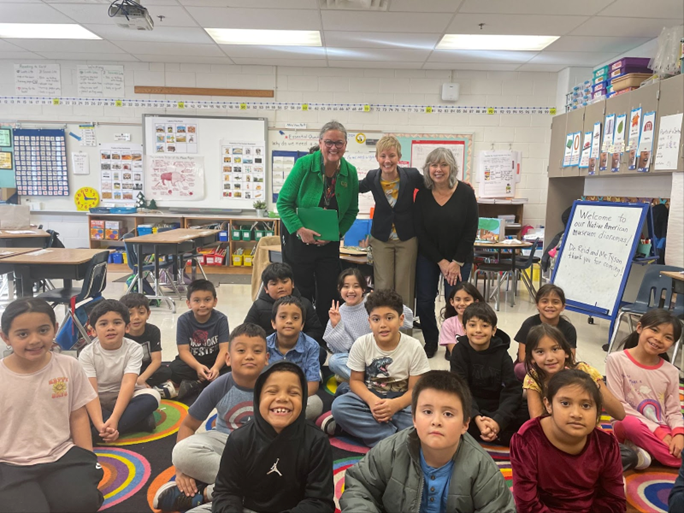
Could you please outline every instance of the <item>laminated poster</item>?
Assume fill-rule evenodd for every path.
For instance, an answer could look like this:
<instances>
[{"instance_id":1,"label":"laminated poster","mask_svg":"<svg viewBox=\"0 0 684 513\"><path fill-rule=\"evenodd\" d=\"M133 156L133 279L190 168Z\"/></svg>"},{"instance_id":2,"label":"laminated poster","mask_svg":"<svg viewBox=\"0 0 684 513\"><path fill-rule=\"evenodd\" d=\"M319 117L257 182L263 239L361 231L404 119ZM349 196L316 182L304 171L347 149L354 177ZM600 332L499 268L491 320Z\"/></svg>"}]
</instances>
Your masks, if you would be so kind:
<instances>
[{"instance_id":1,"label":"laminated poster","mask_svg":"<svg viewBox=\"0 0 684 513\"><path fill-rule=\"evenodd\" d=\"M573 139L572 140L572 145L570 161L570 166L578 166L580 162L581 152L580 139L581 141L581 132L577 132L572 135Z\"/></svg>"},{"instance_id":2,"label":"laminated poster","mask_svg":"<svg viewBox=\"0 0 684 513\"><path fill-rule=\"evenodd\" d=\"M479 168L480 172L478 180L479 197L499 198L508 197L513 197L515 194L516 172L516 155L511 151L481 151L479 154Z\"/></svg>"},{"instance_id":3,"label":"laminated poster","mask_svg":"<svg viewBox=\"0 0 684 513\"><path fill-rule=\"evenodd\" d=\"M354 153L350 152L345 154L345 159L351 164L356 167L359 182L364 179L369 171L378 167L378 163L374 152L372 153ZM359 212L365 214L370 213L370 209L376 205L371 191L366 193L360 194L358 195L359 200L358 204Z\"/></svg>"},{"instance_id":4,"label":"laminated poster","mask_svg":"<svg viewBox=\"0 0 684 513\"><path fill-rule=\"evenodd\" d=\"M589 167L589 162L591 153L592 141L593 132L585 132L584 135L582 149L581 157L579 165L579 168L583 169Z\"/></svg>"},{"instance_id":5,"label":"laminated poster","mask_svg":"<svg viewBox=\"0 0 684 513\"><path fill-rule=\"evenodd\" d=\"M654 166L656 170L675 170L677 167L677 161L681 139L682 125L682 113L661 117L659 129L656 154Z\"/></svg>"},{"instance_id":6,"label":"laminated poster","mask_svg":"<svg viewBox=\"0 0 684 513\"><path fill-rule=\"evenodd\" d=\"M611 172L618 172L620 167L620 161L624 147L627 119L627 115L623 114L616 117L614 139L611 160Z\"/></svg>"},{"instance_id":7,"label":"laminated poster","mask_svg":"<svg viewBox=\"0 0 684 513\"><path fill-rule=\"evenodd\" d=\"M265 166L266 153L265 148L265 142L253 143L255 142L221 141L221 154L222 170L221 195L225 198L266 201Z\"/></svg>"},{"instance_id":8,"label":"laminated poster","mask_svg":"<svg viewBox=\"0 0 684 513\"><path fill-rule=\"evenodd\" d=\"M608 153L612 152L612 148L614 135L615 121L615 113L610 115L606 116L605 120L603 140L601 148L599 166L599 170L603 171L607 170L608 164Z\"/></svg>"},{"instance_id":9,"label":"laminated poster","mask_svg":"<svg viewBox=\"0 0 684 513\"><path fill-rule=\"evenodd\" d=\"M643 123L637 152L638 152L637 172L648 172L650 168L651 158L653 143L656 114L655 112L648 112L643 115Z\"/></svg>"},{"instance_id":10,"label":"laminated poster","mask_svg":"<svg viewBox=\"0 0 684 513\"><path fill-rule=\"evenodd\" d=\"M591 175L595 175L597 162L599 158L600 152L601 128L601 123L597 121L594 125L592 136L590 159L589 157L588 174Z\"/></svg>"},{"instance_id":11,"label":"laminated poster","mask_svg":"<svg viewBox=\"0 0 684 513\"><path fill-rule=\"evenodd\" d=\"M636 169L637 161L637 151L639 143L641 125L642 109L643 108L639 107L632 110L630 114L629 131L629 137L627 145L628 157L628 169L632 170Z\"/></svg>"},{"instance_id":12,"label":"laminated poster","mask_svg":"<svg viewBox=\"0 0 684 513\"><path fill-rule=\"evenodd\" d=\"M170 199L193 201L204 199L204 158L190 155L148 155L146 160L147 176L145 194L147 198L159 200Z\"/></svg>"},{"instance_id":13,"label":"laminated poster","mask_svg":"<svg viewBox=\"0 0 684 513\"><path fill-rule=\"evenodd\" d=\"M197 121L188 117L188 119L180 118L174 119L170 118L163 123L159 123L155 124L155 139L154 154L168 154L183 153L194 154L198 153L199 136Z\"/></svg>"},{"instance_id":14,"label":"laminated poster","mask_svg":"<svg viewBox=\"0 0 684 513\"><path fill-rule=\"evenodd\" d=\"M273 156L272 170L273 182L272 186L274 195L280 192L284 183L295 164L295 157L291 156Z\"/></svg>"},{"instance_id":15,"label":"laminated poster","mask_svg":"<svg viewBox=\"0 0 684 513\"><path fill-rule=\"evenodd\" d=\"M143 153L141 144L102 143L99 148L100 160L100 198L103 203L130 203L134 202L139 192L144 191Z\"/></svg>"},{"instance_id":16,"label":"laminated poster","mask_svg":"<svg viewBox=\"0 0 684 513\"><path fill-rule=\"evenodd\" d=\"M569 167L571 162L574 134L567 134L566 139L564 152L563 165L562 167Z\"/></svg>"}]
</instances>

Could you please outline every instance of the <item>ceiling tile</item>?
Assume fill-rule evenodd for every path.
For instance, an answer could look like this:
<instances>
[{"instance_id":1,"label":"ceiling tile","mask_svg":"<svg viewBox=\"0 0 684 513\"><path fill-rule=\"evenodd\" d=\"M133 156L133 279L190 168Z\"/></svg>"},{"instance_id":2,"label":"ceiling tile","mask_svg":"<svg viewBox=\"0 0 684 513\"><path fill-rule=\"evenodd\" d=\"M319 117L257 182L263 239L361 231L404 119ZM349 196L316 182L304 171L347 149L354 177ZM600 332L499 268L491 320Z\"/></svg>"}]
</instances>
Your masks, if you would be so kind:
<instances>
[{"instance_id":1,"label":"ceiling tile","mask_svg":"<svg viewBox=\"0 0 684 513\"><path fill-rule=\"evenodd\" d=\"M414 61L412 62L424 61L429 55L432 50L408 49L372 49L350 48L329 48L327 50L327 55L329 60L363 60L386 61Z\"/></svg>"},{"instance_id":2,"label":"ceiling tile","mask_svg":"<svg viewBox=\"0 0 684 513\"><path fill-rule=\"evenodd\" d=\"M118 54L126 52L109 41L99 40L89 40L85 41L75 40L60 40L38 39L14 39L14 44L26 50L37 52L62 52L85 53L109 53Z\"/></svg>"},{"instance_id":3,"label":"ceiling tile","mask_svg":"<svg viewBox=\"0 0 684 513\"><path fill-rule=\"evenodd\" d=\"M561 52L543 51L528 62L531 64L561 64L565 67L572 66L576 66L591 67L608 60L617 55L619 52L596 53L592 52Z\"/></svg>"},{"instance_id":4,"label":"ceiling tile","mask_svg":"<svg viewBox=\"0 0 684 513\"><path fill-rule=\"evenodd\" d=\"M0 58L3 58L4 52L11 51L20 51L23 49L13 43L21 40L19 39L12 39L6 40L0 39L0 53Z\"/></svg>"},{"instance_id":5,"label":"ceiling tile","mask_svg":"<svg viewBox=\"0 0 684 513\"><path fill-rule=\"evenodd\" d=\"M536 72L558 72L568 67L567 65L561 64L524 64L517 68L517 71Z\"/></svg>"},{"instance_id":6,"label":"ceiling tile","mask_svg":"<svg viewBox=\"0 0 684 513\"><path fill-rule=\"evenodd\" d=\"M290 59L325 59L326 55L325 48L321 47L308 47L270 46L238 45L219 45L222 51L230 57L266 59L277 59L281 58Z\"/></svg>"},{"instance_id":7,"label":"ceiling tile","mask_svg":"<svg viewBox=\"0 0 684 513\"><path fill-rule=\"evenodd\" d=\"M358 32L325 31L323 35L326 46L350 48L398 48L433 49L441 38L443 34L428 34L398 33Z\"/></svg>"},{"instance_id":8,"label":"ceiling tile","mask_svg":"<svg viewBox=\"0 0 684 513\"><path fill-rule=\"evenodd\" d=\"M188 7L187 10L197 22L201 26L205 28L225 28L299 30L321 30L321 25L319 12L312 10L297 10L275 9L263 10L255 9L211 8L205 7Z\"/></svg>"},{"instance_id":9,"label":"ceiling tile","mask_svg":"<svg viewBox=\"0 0 684 513\"><path fill-rule=\"evenodd\" d=\"M259 59L235 58L233 60L235 64L248 65L280 66L289 67L326 67L328 61L324 60L287 59Z\"/></svg>"},{"instance_id":10,"label":"ceiling tile","mask_svg":"<svg viewBox=\"0 0 684 513\"><path fill-rule=\"evenodd\" d=\"M183 55L135 54L138 59L143 62L184 63L209 64L233 64L232 60L225 56L221 57L209 57L197 56Z\"/></svg>"},{"instance_id":11,"label":"ceiling tile","mask_svg":"<svg viewBox=\"0 0 684 513\"><path fill-rule=\"evenodd\" d=\"M626 52L649 41L649 38L621 37L578 36L562 36L562 37L544 49L544 51L563 51L574 52L578 51L591 52Z\"/></svg>"},{"instance_id":12,"label":"ceiling tile","mask_svg":"<svg viewBox=\"0 0 684 513\"><path fill-rule=\"evenodd\" d=\"M543 0L489 0L485 1L479 0L465 0L458 13L476 13L509 14L554 15L594 15L602 9L613 2L615 0L575 0L571 2L566 2Z\"/></svg>"},{"instance_id":13,"label":"ceiling tile","mask_svg":"<svg viewBox=\"0 0 684 513\"><path fill-rule=\"evenodd\" d=\"M78 23L107 24L114 24L115 20L108 15L108 7L104 5L80 4L52 4L56 9L68 16ZM149 5L148 10L156 25L160 24L171 27L196 27L197 24L182 6L155 6ZM156 17L160 15L166 16L162 22Z\"/></svg>"},{"instance_id":14,"label":"ceiling tile","mask_svg":"<svg viewBox=\"0 0 684 513\"><path fill-rule=\"evenodd\" d=\"M77 59L72 52L51 52L37 52L46 59L53 60L65 60L74 61L76 60L80 63L87 62L112 61L129 62L138 60L131 55L127 54L94 53L88 53L78 54Z\"/></svg>"},{"instance_id":15,"label":"ceiling tile","mask_svg":"<svg viewBox=\"0 0 684 513\"><path fill-rule=\"evenodd\" d=\"M633 0L616 0L600 12L598 16L615 16L645 18L667 18L673 20L679 20L680 25L684 17L684 2L681 0L659 0L655 1Z\"/></svg>"},{"instance_id":16,"label":"ceiling tile","mask_svg":"<svg viewBox=\"0 0 684 513\"><path fill-rule=\"evenodd\" d=\"M448 62L497 63L523 63L527 62L537 55L537 52L491 51L453 51L440 50L432 52L427 62Z\"/></svg>"},{"instance_id":17,"label":"ceiling tile","mask_svg":"<svg viewBox=\"0 0 684 513\"><path fill-rule=\"evenodd\" d=\"M73 23L73 20L56 10L50 6L42 4L43 5L30 4L23 2L16 2L14 3L3 3L0 15L0 20L4 23ZM95 6L101 9L106 9L106 7L100 6Z\"/></svg>"},{"instance_id":18,"label":"ceiling tile","mask_svg":"<svg viewBox=\"0 0 684 513\"><path fill-rule=\"evenodd\" d=\"M335 11L321 11L323 26L326 30L357 31L395 32L399 30L411 33L443 33L451 17L441 14L411 13L377 12Z\"/></svg>"},{"instance_id":19,"label":"ceiling tile","mask_svg":"<svg viewBox=\"0 0 684 513\"><path fill-rule=\"evenodd\" d=\"M638 37L653 38L658 37L664 27L670 27L682 22L675 19L660 19L638 18L615 17L611 18L605 17L593 17L579 27L569 33L569 35L590 36L612 36L619 37L628 34L632 37Z\"/></svg>"},{"instance_id":20,"label":"ceiling tile","mask_svg":"<svg viewBox=\"0 0 684 513\"><path fill-rule=\"evenodd\" d=\"M458 13L447 29L446 33L475 34L495 34L500 35L504 34L527 35L565 35L590 18L584 16L577 16L565 15L561 16L545 15L497 14L462 14ZM480 23L485 23L481 31L479 27Z\"/></svg>"},{"instance_id":21,"label":"ceiling tile","mask_svg":"<svg viewBox=\"0 0 684 513\"><path fill-rule=\"evenodd\" d=\"M15 60L19 62L23 59L44 59L43 57L37 54L31 52L13 51L3 51L0 55L0 59L5 60Z\"/></svg>"},{"instance_id":22,"label":"ceiling tile","mask_svg":"<svg viewBox=\"0 0 684 513\"><path fill-rule=\"evenodd\" d=\"M434 62L426 62L422 69L435 69L458 70L489 71L516 71L520 65L519 63L511 64L496 64L490 63L486 64L470 63L456 63Z\"/></svg>"},{"instance_id":23,"label":"ceiling tile","mask_svg":"<svg viewBox=\"0 0 684 513\"><path fill-rule=\"evenodd\" d=\"M219 48L215 45L173 43L139 42L121 41L116 44L126 51L133 54L168 55L190 55L214 57L223 57L224 55Z\"/></svg>"},{"instance_id":24,"label":"ceiling tile","mask_svg":"<svg viewBox=\"0 0 684 513\"><path fill-rule=\"evenodd\" d=\"M426 13L430 12L449 13L454 13L457 11L463 0L423 0L419 1L411 0L391 0L389 7L389 11L396 12L417 12Z\"/></svg>"},{"instance_id":25,"label":"ceiling tile","mask_svg":"<svg viewBox=\"0 0 684 513\"><path fill-rule=\"evenodd\" d=\"M316 0L221 0L179 0L180 4L190 7L223 7L240 8L263 9L311 9L318 10L318 1Z\"/></svg>"},{"instance_id":26,"label":"ceiling tile","mask_svg":"<svg viewBox=\"0 0 684 513\"><path fill-rule=\"evenodd\" d=\"M379 61L339 60L329 62L329 67L334 68L359 68L382 69L415 69L417 70L422 69L423 62L397 61L399 62Z\"/></svg>"},{"instance_id":27,"label":"ceiling tile","mask_svg":"<svg viewBox=\"0 0 684 513\"><path fill-rule=\"evenodd\" d=\"M188 44L214 44L213 40L203 28L183 27L168 27L156 25L153 31L146 31L128 30L115 25L87 24L84 27L101 37L110 41L136 41L159 42L176 43L180 42Z\"/></svg>"}]
</instances>

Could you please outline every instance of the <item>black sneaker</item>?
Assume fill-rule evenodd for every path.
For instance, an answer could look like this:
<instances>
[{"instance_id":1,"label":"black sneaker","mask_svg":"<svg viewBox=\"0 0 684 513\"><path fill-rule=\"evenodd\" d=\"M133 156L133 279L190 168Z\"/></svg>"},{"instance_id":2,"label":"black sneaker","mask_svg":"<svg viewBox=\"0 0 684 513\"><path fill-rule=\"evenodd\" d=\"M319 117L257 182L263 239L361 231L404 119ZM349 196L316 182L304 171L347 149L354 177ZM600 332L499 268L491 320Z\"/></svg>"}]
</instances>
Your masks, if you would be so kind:
<instances>
[{"instance_id":1,"label":"black sneaker","mask_svg":"<svg viewBox=\"0 0 684 513\"><path fill-rule=\"evenodd\" d=\"M609 348L609 343L607 343L602 345L602 348L604 352L608 352Z\"/></svg>"},{"instance_id":2,"label":"black sneaker","mask_svg":"<svg viewBox=\"0 0 684 513\"><path fill-rule=\"evenodd\" d=\"M182 400L189 396L195 395L200 393L202 389L201 383L197 380L183 380L179 386L178 395L178 400Z\"/></svg>"},{"instance_id":3,"label":"black sneaker","mask_svg":"<svg viewBox=\"0 0 684 513\"><path fill-rule=\"evenodd\" d=\"M451 353L448 347L447 346L445 353L445 359L448 361L450 361Z\"/></svg>"},{"instance_id":4,"label":"black sneaker","mask_svg":"<svg viewBox=\"0 0 684 513\"><path fill-rule=\"evenodd\" d=\"M155 431L156 427L156 420L153 412L140 423L140 431L151 433Z\"/></svg>"},{"instance_id":5,"label":"black sneaker","mask_svg":"<svg viewBox=\"0 0 684 513\"><path fill-rule=\"evenodd\" d=\"M434 357L437 351L437 349L438 348L434 347L435 348L426 346L425 345L424 350L428 359Z\"/></svg>"},{"instance_id":6,"label":"black sneaker","mask_svg":"<svg viewBox=\"0 0 684 513\"><path fill-rule=\"evenodd\" d=\"M153 507L162 511L169 512L174 512L179 511L183 512L199 506L205 501L201 490L195 495L191 497L187 496L178 489L174 480L161 486L155 495L153 501Z\"/></svg>"}]
</instances>

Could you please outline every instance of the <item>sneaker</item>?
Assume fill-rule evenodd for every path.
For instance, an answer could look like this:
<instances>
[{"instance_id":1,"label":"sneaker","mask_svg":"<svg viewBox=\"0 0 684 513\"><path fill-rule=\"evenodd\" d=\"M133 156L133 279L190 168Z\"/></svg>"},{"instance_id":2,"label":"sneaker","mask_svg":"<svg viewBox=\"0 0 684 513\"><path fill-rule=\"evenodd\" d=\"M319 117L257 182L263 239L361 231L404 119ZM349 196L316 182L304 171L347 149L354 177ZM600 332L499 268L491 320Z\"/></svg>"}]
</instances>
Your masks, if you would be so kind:
<instances>
[{"instance_id":1,"label":"sneaker","mask_svg":"<svg viewBox=\"0 0 684 513\"><path fill-rule=\"evenodd\" d=\"M437 349L436 347L432 347L424 346L424 350L428 359L430 359L434 357L437 351Z\"/></svg>"},{"instance_id":2,"label":"sneaker","mask_svg":"<svg viewBox=\"0 0 684 513\"><path fill-rule=\"evenodd\" d=\"M608 352L609 347L609 343L606 343L602 345L602 349L604 352Z\"/></svg>"},{"instance_id":3,"label":"sneaker","mask_svg":"<svg viewBox=\"0 0 684 513\"><path fill-rule=\"evenodd\" d=\"M328 413L316 420L316 424L321 428L321 430L325 433L330 436L334 436L338 431L336 422L333 417L331 412Z\"/></svg>"},{"instance_id":4,"label":"sneaker","mask_svg":"<svg viewBox=\"0 0 684 513\"><path fill-rule=\"evenodd\" d=\"M637 455L638 460L636 466L633 468L636 470L643 470L649 467L652 462L652 458L650 454L644 449L635 445L632 441L627 440L623 443L625 445L634 451Z\"/></svg>"},{"instance_id":5,"label":"sneaker","mask_svg":"<svg viewBox=\"0 0 684 513\"><path fill-rule=\"evenodd\" d=\"M197 380L183 380L180 385L178 392L177 399L181 400L189 396L199 394L202 389L201 383Z\"/></svg>"},{"instance_id":6,"label":"sneaker","mask_svg":"<svg viewBox=\"0 0 684 513\"><path fill-rule=\"evenodd\" d=\"M152 413L141 422L139 426L141 431L151 433L155 431L156 427L156 420L154 414Z\"/></svg>"},{"instance_id":7,"label":"sneaker","mask_svg":"<svg viewBox=\"0 0 684 513\"><path fill-rule=\"evenodd\" d=\"M445 355L444 355L446 360L449 361L450 361L451 353L448 347L447 347L445 351Z\"/></svg>"},{"instance_id":8,"label":"sneaker","mask_svg":"<svg viewBox=\"0 0 684 513\"><path fill-rule=\"evenodd\" d=\"M178 397L178 392L175 386L171 380L167 380L167 381L158 386L154 387L160 394L163 399L172 399Z\"/></svg>"},{"instance_id":9,"label":"sneaker","mask_svg":"<svg viewBox=\"0 0 684 513\"><path fill-rule=\"evenodd\" d=\"M345 377L335 374L335 376L334 376L337 383L337 384L341 384L349 381Z\"/></svg>"},{"instance_id":10,"label":"sneaker","mask_svg":"<svg viewBox=\"0 0 684 513\"><path fill-rule=\"evenodd\" d=\"M161 486L155 495L153 501L153 507L162 511L171 512L179 511L183 512L199 506L204 502L203 492L199 491L196 495L189 497L180 491L176 485L175 481L171 481Z\"/></svg>"}]
</instances>

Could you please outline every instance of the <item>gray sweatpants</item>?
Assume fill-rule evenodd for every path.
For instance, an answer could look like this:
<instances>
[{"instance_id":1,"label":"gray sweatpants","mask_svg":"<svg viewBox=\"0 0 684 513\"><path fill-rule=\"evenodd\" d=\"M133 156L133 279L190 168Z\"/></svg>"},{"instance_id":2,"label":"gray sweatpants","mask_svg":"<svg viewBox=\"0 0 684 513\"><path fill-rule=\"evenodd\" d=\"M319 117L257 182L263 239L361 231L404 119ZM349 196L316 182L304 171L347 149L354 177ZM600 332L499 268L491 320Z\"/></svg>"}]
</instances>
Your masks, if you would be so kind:
<instances>
[{"instance_id":1,"label":"gray sweatpants","mask_svg":"<svg viewBox=\"0 0 684 513\"><path fill-rule=\"evenodd\" d=\"M175 445L172 455L172 461L177 471L209 485L208 493L210 497L219 470L222 454L229 435L215 430L195 434L183 440Z\"/></svg>"}]
</instances>

